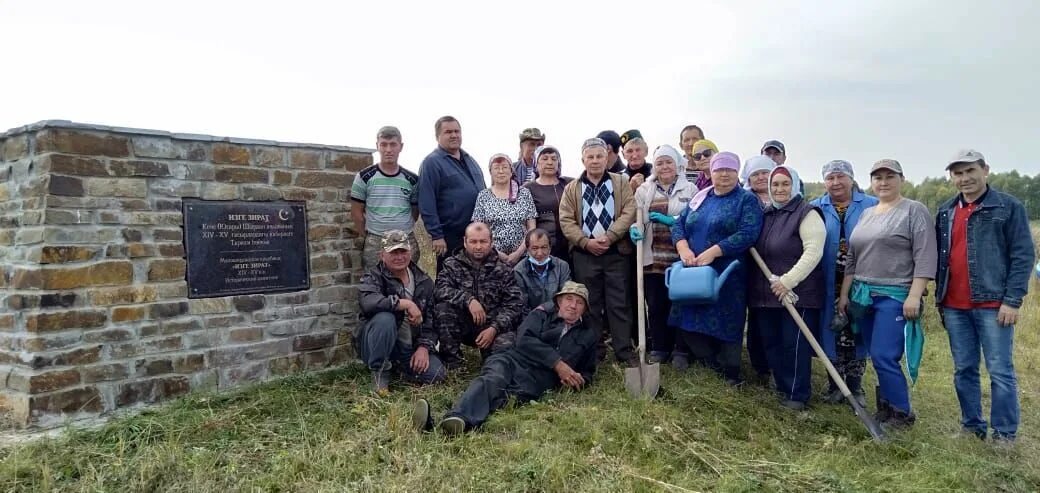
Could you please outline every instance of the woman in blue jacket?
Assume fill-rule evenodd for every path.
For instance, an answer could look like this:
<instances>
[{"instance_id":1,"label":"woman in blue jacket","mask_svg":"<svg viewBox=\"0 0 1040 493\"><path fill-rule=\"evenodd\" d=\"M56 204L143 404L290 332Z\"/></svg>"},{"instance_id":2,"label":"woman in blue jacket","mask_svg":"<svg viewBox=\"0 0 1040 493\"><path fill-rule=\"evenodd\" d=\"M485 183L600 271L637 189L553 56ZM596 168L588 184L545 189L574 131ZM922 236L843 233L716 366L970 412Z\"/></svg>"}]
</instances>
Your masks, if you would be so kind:
<instances>
[{"instance_id":1,"label":"woman in blue jacket","mask_svg":"<svg viewBox=\"0 0 1040 493\"><path fill-rule=\"evenodd\" d=\"M847 160L833 160L824 165L822 171L827 193L811 203L822 210L827 232L827 237L821 262L823 268L825 292L824 306L821 312L821 343L827 355L861 406L867 405L862 385L862 379L865 369L868 347L859 334L854 334L846 315L835 317L835 303L843 281L848 241L863 211L878 204L878 200L861 192L855 185L853 167ZM832 380L825 400L832 403L841 403L845 398Z\"/></svg>"}]
</instances>

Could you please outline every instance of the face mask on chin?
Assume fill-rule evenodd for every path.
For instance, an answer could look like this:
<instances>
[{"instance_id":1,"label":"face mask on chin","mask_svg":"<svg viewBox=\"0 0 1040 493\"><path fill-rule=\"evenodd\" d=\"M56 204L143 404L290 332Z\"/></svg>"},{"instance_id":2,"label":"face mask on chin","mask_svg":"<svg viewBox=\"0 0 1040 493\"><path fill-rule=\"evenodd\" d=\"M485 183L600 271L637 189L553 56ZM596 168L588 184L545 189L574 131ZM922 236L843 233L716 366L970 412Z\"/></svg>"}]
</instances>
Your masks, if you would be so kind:
<instances>
[{"instance_id":1,"label":"face mask on chin","mask_svg":"<svg viewBox=\"0 0 1040 493\"><path fill-rule=\"evenodd\" d=\"M547 256L543 261L539 261L534 258L535 257L529 256L528 257L528 261L535 266L546 266L550 261L551 260L551 256Z\"/></svg>"}]
</instances>

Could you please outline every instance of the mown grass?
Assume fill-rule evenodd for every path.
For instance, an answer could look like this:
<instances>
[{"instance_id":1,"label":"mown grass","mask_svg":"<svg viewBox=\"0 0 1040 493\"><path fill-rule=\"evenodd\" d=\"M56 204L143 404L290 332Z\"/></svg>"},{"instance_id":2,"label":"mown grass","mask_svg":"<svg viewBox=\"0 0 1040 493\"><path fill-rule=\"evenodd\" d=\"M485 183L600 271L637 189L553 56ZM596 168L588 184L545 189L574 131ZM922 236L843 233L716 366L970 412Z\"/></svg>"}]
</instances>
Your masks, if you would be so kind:
<instances>
[{"instance_id":1,"label":"mown grass","mask_svg":"<svg viewBox=\"0 0 1040 493\"><path fill-rule=\"evenodd\" d=\"M927 311L927 342L921 376L911 398L920 419L914 429L875 444L847 407L815 403L810 412L794 413L782 409L769 391L755 386L732 390L707 371L696 369L681 375L663 368L664 391L654 402L634 401L623 391L621 370L608 364L601 367L597 382L584 393L557 392L538 403L505 409L492 417L481 432L451 439L410 429L411 404L419 397L429 398L438 412L443 412L478 368L472 362L466 375L455 375L445 386L430 388L395 386L389 399L370 394L368 372L359 364L321 373L296 376L226 394L195 394L138 415L116 419L96 430L69 429L66 435L0 449L0 491L770 491L1040 491L1037 394L1040 363L1040 308L1031 294L1017 330L1016 353L1022 404L1022 430L1015 449L999 449L973 438L957 437L959 413L953 389L948 343L933 308ZM825 385L822 367L816 364L816 391Z\"/></svg>"},{"instance_id":2,"label":"mown grass","mask_svg":"<svg viewBox=\"0 0 1040 493\"><path fill-rule=\"evenodd\" d=\"M583 393L554 393L542 402L506 409L493 416L481 432L454 439L410 429L410 407L415 398L426 397L442 412L466 383L462 375L435 389L397 386L389 399L370 394L368 372L359 365L281 380L222 395L196 394L135 416L116 419L98 430L69 430L64 436L6 448L0 451L0 490L73 491L633 491L1040 491L1036 401L1040 310L1030 301L1018 337L1016 350L1022 394L1023 428L1018 445L1009 452L971 438L952 437L959 427L955 396L952 390L948 344L932 310L928 319L929 336L921 378L912 395L920 419L916 427L884 444L874 443L847 407L816 404L810 412L794 413L781 409L769 391L754 387L730 389L711 373L699 369L680 375L665 367L663 395L651 402L633 401L623 391L621 370L603 365L597 383ZM823 373L817 370L817 388L824 386Z\"/></svg>"}]
</instances>

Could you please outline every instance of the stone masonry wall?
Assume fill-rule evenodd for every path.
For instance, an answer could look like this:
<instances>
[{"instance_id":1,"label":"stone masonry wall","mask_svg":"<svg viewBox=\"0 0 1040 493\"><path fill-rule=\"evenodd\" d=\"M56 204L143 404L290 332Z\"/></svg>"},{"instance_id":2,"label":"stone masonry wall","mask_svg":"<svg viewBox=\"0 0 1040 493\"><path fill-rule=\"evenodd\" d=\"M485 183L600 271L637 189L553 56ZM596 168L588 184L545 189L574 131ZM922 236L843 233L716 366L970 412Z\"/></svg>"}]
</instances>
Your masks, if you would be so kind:
<instances>
[{"instance_id":1,"label":"stone masonry wall","mask_svg":"<svg viewBox=\"0 0 1040 493\"><path fill-rule=\"evenodd\" d=\"M355 323L358 250L349 218L349 189L355 173L373 161L369 149L237 139L46 121L0 134L0 406L17 425L48 425L67 418L92 416L132 405L155 402L201 388L225 388L289 373L341 363L352 357L348 329ZM281 294L237 296L187 300L181 206L182 197L253 200L304 200L308 211L311 284L310 290Z\"/></svg>"}]
</instances>

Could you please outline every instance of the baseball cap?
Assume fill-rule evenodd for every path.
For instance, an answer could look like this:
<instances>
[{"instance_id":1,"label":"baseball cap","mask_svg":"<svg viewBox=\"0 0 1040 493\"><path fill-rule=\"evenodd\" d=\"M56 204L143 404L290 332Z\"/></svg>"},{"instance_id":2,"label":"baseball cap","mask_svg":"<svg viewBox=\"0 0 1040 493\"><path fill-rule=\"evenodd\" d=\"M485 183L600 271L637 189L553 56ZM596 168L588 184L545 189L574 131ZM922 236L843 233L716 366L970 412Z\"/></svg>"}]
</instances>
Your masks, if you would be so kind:
<instances>
[{"instance_id":1,"label":"baseball cap","mask_svg":"<svg viewBox=\"0 0 1040 493\"><path fill-rule=\"evenodd\" d=\"M783 143L777 140L767 140L763 145L759 153L764 153L767 149L771 148L775 148L782 153L786 154L785 147Z\"/></svg>"},{"instance_id":2,"label":"baseball cap","mask_svg":"<svg viewBox=\"0 0 1040 493\"><path fill-rule=\"evenodd\" d=\"M948 170L954 165L960 163L972 163L985 160L985 159L981 152L971 149L963 149L958 151L956 155L951 159L945 169Z\"/></svg>"},{"instance_id":3,"label":"baseball cap","mask_svg":"<svg viewBox=\"0 0 1040 493\"><path fill-rule=\"evenodd\" d=\"M544 134L537 128L526 128L519 134L519 138L521 143L528 140L535 140L544 142L545 138Z\"/></svg>"},{"instance_id":4,"label":"baseball cap","mask_svg":"<svg viewBox=\"0 0 1040 493\"><path fill-rule=\"evenodd\" d=\"M390 230L383 234L381 241L381 247L384 252L389 252L400 249L411 250L411 246L409 242L408 235L404 231L398 230Z\"/></svg>"},{"instance_id":5,"label":"baseball cap","mask_svg":"<svg viewBox=\"0 0 1040 493\"><path fill-rule=\"evenodd\" d=\"M631 129L621 134L620 138L620 142L621 146L623 146L633 139L638 138L642 139L643 137L640 131L636 129Z\"/></svg>"},{"instance_id":6,"label":"baseball cap","mask_svg":"<svg viewBox=\"0 0 1040 493\"><path fill-rule=\"evenodd\" d=\"M575 294L583 298L587 305L589 300L589 294L588 290L584 284L579 283L572 281L567 281L563 286L553 297L554 299L559 296L565 294Z\"/></svg>"},{"instance_id":7,"label":"baseball cap","mask_svg":"<svg viewBox=\"0 0 1040 493\"><path fill-rule=\"evenodd\" d=\"M614 131L610 130L606 130L599 132L596 137L603 140L607 145L611 149L616 153L622 145L621 137Z\"/></svg>"},{"instance_id":8,"label":"baseball cap","mask_svg":"<svg viewBox=\"0 0 1040 493\"><path fill-rule=\"evenodd\" d=\"M873 175L877 171L886 169L897 173L903 176L903 171L900 163L893 159L883 159L874 163L870 171L870 175Z\"/></svg>"}]
</instances>

